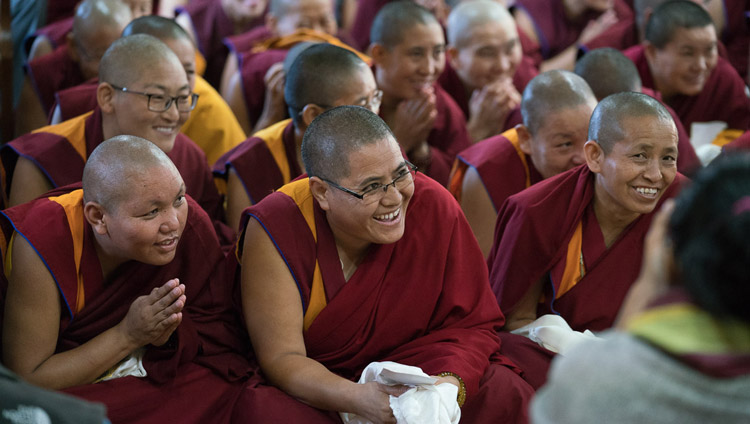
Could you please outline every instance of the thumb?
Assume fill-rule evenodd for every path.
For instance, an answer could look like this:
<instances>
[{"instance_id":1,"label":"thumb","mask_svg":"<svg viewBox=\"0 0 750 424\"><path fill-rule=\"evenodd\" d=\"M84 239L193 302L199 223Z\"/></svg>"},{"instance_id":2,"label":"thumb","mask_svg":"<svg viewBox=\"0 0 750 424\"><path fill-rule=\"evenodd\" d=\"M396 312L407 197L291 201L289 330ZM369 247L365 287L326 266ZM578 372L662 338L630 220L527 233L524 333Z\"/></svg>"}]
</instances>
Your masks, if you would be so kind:
<instances>
[{"instance_id":1,"label":"thumb","mask_svg":"<svg viewBox=\"0 0 750 424\"><path fill-rule=\"evenodd\" d=\"M378 383L380 387L380 390L389 395L397 397L401 395L410 389L410 387L403 385L397 385L391 386Z\"/></svg>"}]
</instances>

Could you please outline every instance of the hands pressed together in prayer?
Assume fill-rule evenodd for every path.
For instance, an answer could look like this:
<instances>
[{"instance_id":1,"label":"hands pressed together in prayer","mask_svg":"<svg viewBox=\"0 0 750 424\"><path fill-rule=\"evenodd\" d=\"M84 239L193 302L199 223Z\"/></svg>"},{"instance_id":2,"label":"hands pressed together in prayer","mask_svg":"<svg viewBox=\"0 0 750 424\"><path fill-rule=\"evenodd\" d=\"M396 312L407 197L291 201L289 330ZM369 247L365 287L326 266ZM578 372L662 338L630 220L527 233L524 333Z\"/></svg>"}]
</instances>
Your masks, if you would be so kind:
<instances>
[{"instance_id":1,"label":"hands pressed together in prayer","mask_svg":"<svg viewBox=\"0 0 750 424\"><path fill-rule=\"evenodd\" d=\"M501 133L505 122L511 111L521 104L521 95L513 84L512 79L508 78L493 83L473 91L469 104L470 116L467 127L473 143Z\"/></svg>"},{"instance_id":2,"label":"hands pressed together in prayer","mask_svg":"<svg viewBox=\"0 0 750 424\"><path fill-rule=\"evenodd\" d=\"M597 37L613 25L618 22L617 14L612 8L601 15L596 19L589 22L580 34L578 41L578 45L585 45Z\"/></svg>"},{"instance_id":3,"label":"hands pressed together in prayer","mask_svg":"<svg viewBox=\"0 0 750 424\"><path fill-rule=\"evenodd\" d=\"M138 297L131 305L127 314L118 326L123 335L137 348L149 344L160 346L166 343L182 321L182 311L186 303L185 288L184 284L180 284L177 278L170 280L160 287L154 288L150 294Z\"/></svg>"},{"instance_id":4,"label":"hands pressed together in prayer","mask_svg":"<svg viewBox=\"0 0 750 424\"><path fill-rule=\"evenodd\" d=\"M419 94L413 98L401 101L397 108L392 127L393 133L401 146L415 165L421 169L429 169L430 153L427 138L437 119L436 98L433 86L425 86L420 89Z\"/></svg>"}]
</instances>

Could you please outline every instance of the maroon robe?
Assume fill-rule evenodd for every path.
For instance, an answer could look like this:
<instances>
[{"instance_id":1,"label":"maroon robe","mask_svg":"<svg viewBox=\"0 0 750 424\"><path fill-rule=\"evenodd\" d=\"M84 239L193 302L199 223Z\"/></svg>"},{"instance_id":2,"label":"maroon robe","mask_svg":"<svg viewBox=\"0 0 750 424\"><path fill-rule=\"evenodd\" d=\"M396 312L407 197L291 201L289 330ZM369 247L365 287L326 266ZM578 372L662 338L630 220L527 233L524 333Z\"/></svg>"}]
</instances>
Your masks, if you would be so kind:
<instances>
[{"instance_id":1,"label":"maroon robe","mask_svg":"<svg viewBox=\"0 0 750 424\"><path fill-rule=\"evenodd\" d=\"M86 81L85 80L78 64L71 59L67 45L64 44L56 49L51 53L36 59L30 62L26 65L26 70L32 84L35 89L45 113L49 115L55 100L55 93L60 90L78 85Z\"/></svg>"},{"instance_id":2,"label":"maroon robe","mask_svg":"<svg viewBox=\"0 0 750 424\"><path fill-rule=\"evenodd\" d=\"M245 189L252 204L256 204L265 197L285 184L290 182L285 180L279 167L276 163L273 155L267 144L263 139L256 137L251 137L246 140L223 155L214 165L213 172L215 177L227 180L230 168L236 172ZM304 173L297 162L297 156L294 124L290 121L283 130L282 142L286 159L290 172L290 180L294 179Z\"/></svg>"},{"instance_id":3,"label":"maroon robe","mask_svg":"<svg viewBox=\"0 0 750 424\"><path fill-rule=\"evenodd\" d=\"M598 18L602 13L594 11L587 11L577 22L571 22L566 19L562 0L517 0L515 7L526 12L534 24L542 57L548 59L553 57L577 42L583 30L589 22ZM618 23L598 36L592 43L600 47L609 46L606 42L616 44L610 47L616 47L622 42L608 33L611 29L614 35L618 34L618 26L625 26L627 22L634 20L633 11L621 0L615 0L614 10L618 18Z\"/></svg>"},{"instance_id":4,"label":"maroon robe","mask_svg":"<svg viewBox=\"0 0 750 424\"><path fill-rule=\"evenodd\" d=\"M66 43L67 34L72 31L73 23L73 16L49 24L37 30L37 31L25 38L24 43L24 51L28 55L33 44L36 38L40 36L44 36L49 39L54 49Z\"/></svg>"},{"instance_id":5,"label":"maroon robe","mask_svg":"<svg viewBox=\"0 0 750 424\"><path fill-rule=\"evenodd\" d=\"M303 308L308 309L314 268L320 265L327 303L304 333L307 356L319 362L331 371L345 378L355 380L366 366L373 361L392 361L420 367L430 376L448 370L462 377L466 385L467 399L462 411L462 423L517 422L526 418L525 406L532 389L513 371L514 365L500 354L500 342L495 333L504 321L486 282L486 271L479 248L459 207L447 191L430 179L417 173L414 194L405 213L406 225L403 237L391 245L371 245L366 256L348 282L344 280L333 235L323 212L309 193L307 180L297 181L311 207L317 240L294 198L282 192L276 192L244 212L243 225L251 217L258 220L274 242L298 285ZM260 385L241 401L247 408L238 411L247 422L339 422L338 418L303 405L275 388ZM317 419L308 421L306 411Z\"/></svg>"},{"instance_id":6,"label":"maroon robe","mask_svg":"<svg viewBox=\"0 0 750 424\"><path fill-rule=\"evenodd\" d=\"M530 156L523 154L526 162L522 161L519 153L508 138L501 134L481 141L460 152L457 157L457 171L453 176L460 176L460 181L451 181L451 192L460 200L460 189L466 167L475 168L493 204L495 211L499 210L508 197L525 189L530 185L536 184L544 179L532 163Z\"/></svg>"},{"instance_id":7,"label":"maroon robe","mask_svg":"<svg viewBox=\"0 0 750 424\"><path fill-rule=\"evenodd\" d=\"M274 36L266 26L259 26L249 31L242 33L243 34L229 36L224 39L224 43L231 52L238 55L249 53L254 46Z\"/></svg>"},{"instance_id":8,"label":"maroon robe","mask_svg":"<svg viewBox=\"0 0 750 424\"><path fill-rule=\"evenodd\" d=\"M728 59L734 68L736 69L743 80L747 78L748 70L748 64L750 49L750 25L747 20L750 19L750 1L746 0L723 0L725 24L723 32L719 35L722 42L726 47Z\"/></svg>"},{"instance_id":9,"label":"maroon robe","mask_svg":"<svg viewBox=\"0 0 750 424\"><path fill-rule=\"evenodd\" d=\"M55 106L59 108L60 114L60 122L68 120L87 112L95 109L98 105L96 96L96 92L98 85L98 78L94 78L82 84L59 91L55 95Z\"/></svg>"},{"instance_id":10,"label":"maroon robe","mask_svg":"<svg viewBox=\"0 0 750 424\"><path fill-rule=\"evenodd\" d=\"M716 67L708 78L702 91L695 96L677 95L665 101L676 112L685 128L689 132L693 122L702 122L719 121L726 122L730 129L747 130L750 126L750 101L745 94L745 85L743 80L725 59L719 57ZM645 55L645 51L643 45L637 45L623 52L627 57L633 61L640 75L643 87L657 90Z\"/></svg>"},{"instance_id":11,"label":"maroon robe","mask_svg":"<svg viewBox=\"0 0 750 424\"><path fill-rule=\"evenodd\" d=\"M10 187L14 170L18 157L22 156L34 162L47 177L54 188L81 181L86 158L104 140L101 110L97 107L93 112L77 124L85 126L83 133L84 139L70 140L60 135L44 131L45 127L38 132L27 134L10 142L3 147L0 152L7 179L6 190ZM180 132L176 138L172 151L167 154L180 172L187 188L187 193L191 195L211 217L218 221L223 217L222 201L215 186L204 154L196 144ZM231 230L218 227L217 231L231 243ZM78 153L76 146L82 148L85 154L85 158Z\"/></svg>"},{"instance_id":12,"label":"maroon robe","mask_svg":"<svg viewBox=\"0 0 750 424\"><path fill-rule=\"evenodd\" d=\"M723 146L722 151L723 153L730 152L735 152L746 151L750 150L750 132L745 132L745 133L731 142Z\"/></svg>"},{"instance_id":13,"label":"maroon robe","mask_svg":"<svg viewBox=\"0 0 750 424\"><path fill-rule=\"evenodd\" d=\"M465 118L468 122L469 116L469 108L470 94L467 94L464 85L459 76L446 59L446 65L443 72L438 79L438 83L453 99L461 109ZM526 57L523 57L513 77L513 83L518 92L522 93L526 86L539 72L533 64L532 60Z\"/></svg>"},{"instance_id":14,"label":"maroon robe","mask_svg":"<svg viewBox=\"0 0 750 424\"><path fill-rule=\"evenodd\" d=\"M239 67L241 76L243 96L245 101L249 120L254 126L262 114L266 94L265 75L270 67L276 63L283 62L289 50L277 49L272 49L257 53L239 54Z\"/></svg>"},{"instance_id":15,"label":"maroon robe","mask_svg":"<svg viewBox=\"0 0 750 424\"><path fill-rule=\"evenodd\" d=\"M220 1L212 0L194 0L182 8L178 8L176 13L187 13L191 19L199 50L206 60L206 69L204 77L211 85L218 89L221 81L222 74L227 58L228 50L224 43L225 38L235 34L234 29L234 24L224 11ZM261 16L250 23L245 29L250 30L255 27L263 24L263 17Z\"/></svg>"},{"instance_id":16,"label":"maroon robe","mask_svg":"<svg viewBox=\"0 0 750 424\"><path fill-rule=\"evenodd\" d=\"M118 324L126 315L133 301L173 278L178 278L186 287L187 300L180 325L167 343L162 347L147 346L143 362L148 375L142 378L130 376L99 383L69 388L66 392L93 401L105 403L112 423L128 422L157 423L173 421L177 415L180 422L229 422L230 412L244 384L242 380L251 374L253 369L246 359L247 349L237 311L232 306L233 283L228 274L231 270L221 252L209 218L191 198L187 198L189 208L186 225L173 260L165 266L154 266L132 261L123 264L105 281L96 251L93 230L85 222L77 230L68 223L71 216L83 220L82 190L76 190L59 197L70 200L71 206L65 207L51 199L43 198L3 211L2 224L4 242L15 231L28 241L43 261L59 288L62 312L56 353L65 352L81 345ZM0 300L4 299L7 287L6 279L0 276ZM78 265L80 269L83 293L79 291ZM79 258L73 246L82 246ZM68 187L55 194L66 192L76 187Z\"/></svg>"}]
</instances>

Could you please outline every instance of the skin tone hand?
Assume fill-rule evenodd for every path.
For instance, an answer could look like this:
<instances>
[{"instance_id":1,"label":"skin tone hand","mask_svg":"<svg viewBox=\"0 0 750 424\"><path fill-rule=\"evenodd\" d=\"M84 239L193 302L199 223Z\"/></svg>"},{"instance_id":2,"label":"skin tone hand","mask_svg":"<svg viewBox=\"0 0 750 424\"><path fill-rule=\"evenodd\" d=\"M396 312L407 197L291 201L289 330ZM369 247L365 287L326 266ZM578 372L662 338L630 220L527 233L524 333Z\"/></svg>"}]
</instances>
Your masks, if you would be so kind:
<instances>
[{"instance_id":1,"label":"skin tone hand","mask_svg":"<svg viewBox=\"0 0 750 424\"><path fill-rule=\"evenodd\" d=\"M128 340L135 346L144 346L148 344L160 346L167 342L169 338L182 321L182 311L186 303L185 286L176 279L172 279L160 287L154 288L150 294L138 297L131 305L127 314L117 327Z\"/></svg>"},{"instance_id":2,"label":"skin tone hand","mask_svg":"<svg viewBox=\"0 0 750 424\"><path fill-rule=\"evenodd\" d=\"M473 141L476 142L489 137L500 133L507 118L509 113L515 108L519 106L521 101L521 95L513 84L511 79L505 79L488 85L479 90L475 90L472 94L469 104L470 112L470 118L467 123L467 127Z\"/></svg>"},{"instance_id":3,"label":"skin tone hand","mask_svg":"<svg viewBox=\"0 0 750 424\"><path fill-rule=\"evenodd\" d=\"M409 390L408 386L391 386L385 385L375 382L370 382L365 384L357 385L357 388L360 392L357 397L360 401L356 413L376 424L395 424L396 420L391 409L389 402L389 396L393 396L397 397Z\"/></svg>"},{"instance_id":4,"label":"skin tone hand","mask_svg":"<svg viewBox=\"0 0 750 424\"><path fill-rule=\"evenodd\" d=\"M422 88L417 96L410 99L401 101L397 108L392 127L394 134L402 147L408 154L425 142L430 131L434 126L435 120L437 116L436 103L436 99L434 90L431 86Z\"/></svg>"},{"instance_id":5,"label":"skin tone hand","mask_svg":"<svg viewBox=\"0 0 750 424\"><path fill-rule=\"evenodd\" d=\"M266 91L264 101L263 111L254 127L253 131L257 131L267 127L285 119L286 115L286 105L284 97L284 93L285 73L283 69L283 63L276 63L269 68L265 75L264 80Z\"/></svg>"},{"instance_id":6,"label":"skin tone hand","mask_svg":"<svg viewBox=\"0 0 750 424\"><path fill-rule=\"evenodd\" d=\"M624 328L629 320L644 310L650 303L668 290L675 265L672 247L667 232L669 220L674 210L674 200L670 199L665 201L662 207L655 215L645 239L644 244L643 262L640 274L628 293L624 301L616 322L617 327Z\"/></svg>"},{"instance_id":7,"label":"skin tone hand","mask_svg":"<svg viewBox=\"0 0 750 424\"><path fill-rule=\"evenodd\" d=\"M578 40L578 44L586 44L594 39L618 21L616 13L612 8L601 15L596 19L589 22L582 32Z\"/></svg>"}]
</instances>

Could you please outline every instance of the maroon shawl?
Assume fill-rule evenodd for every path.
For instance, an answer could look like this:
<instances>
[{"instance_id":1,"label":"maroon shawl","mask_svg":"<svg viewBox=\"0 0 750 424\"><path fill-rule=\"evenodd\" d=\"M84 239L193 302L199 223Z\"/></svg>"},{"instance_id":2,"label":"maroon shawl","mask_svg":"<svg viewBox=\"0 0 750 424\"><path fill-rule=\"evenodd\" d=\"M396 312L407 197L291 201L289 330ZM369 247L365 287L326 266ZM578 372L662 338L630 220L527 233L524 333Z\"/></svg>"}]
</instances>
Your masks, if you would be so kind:
<instances>
[{"instance_id":1,"label":"maroon shawl","mask_svg":"<svg viewBox=\"0 0 750 424\"><path fill-rule=\"evenodd\" d=\"M49 114L55 100L55 93L60 90L78 85L86 81L77 63L73 62L70 57L67 45L63 44L62 46L58 47L51 53L31 61L26 66L27 73L32 84L35 89L45 113Z\"/></svg>"}]
</instances>

